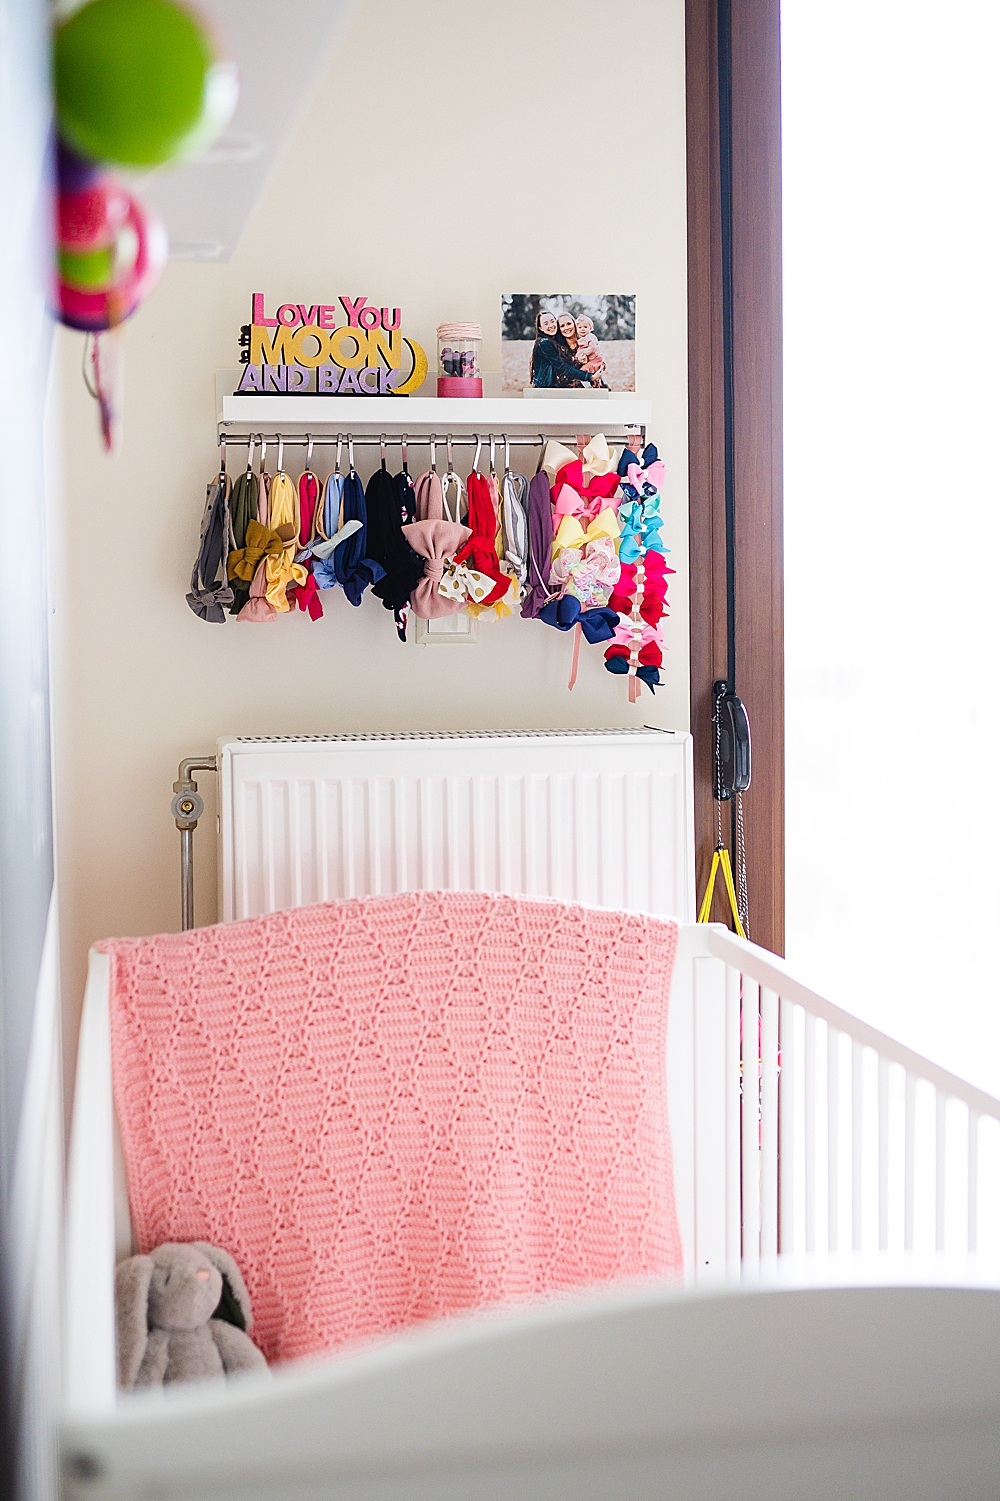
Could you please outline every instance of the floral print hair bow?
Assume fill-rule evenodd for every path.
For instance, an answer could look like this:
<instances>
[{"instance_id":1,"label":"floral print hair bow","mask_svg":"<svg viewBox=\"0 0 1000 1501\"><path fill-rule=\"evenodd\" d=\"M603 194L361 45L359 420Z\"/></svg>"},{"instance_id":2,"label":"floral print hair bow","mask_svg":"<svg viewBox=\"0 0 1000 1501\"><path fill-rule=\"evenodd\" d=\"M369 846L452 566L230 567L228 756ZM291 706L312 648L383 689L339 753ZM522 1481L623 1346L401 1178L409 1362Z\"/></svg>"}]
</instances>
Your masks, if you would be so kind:
<instances>
[{"instance_id":1,"label":"floral print hair bow","mask_svg":"<svg viewBox=\"0 0 1000 1501\"><path fill-rule=\"evenodd\" d=\"M583 606L606 607L612 590L620 575L621 569L613 539L602 535L584 548L570 547L562 549L552 564L551 583L560 585L559 595L569 594L579 599Z\"/></svg>"}]
</instances>

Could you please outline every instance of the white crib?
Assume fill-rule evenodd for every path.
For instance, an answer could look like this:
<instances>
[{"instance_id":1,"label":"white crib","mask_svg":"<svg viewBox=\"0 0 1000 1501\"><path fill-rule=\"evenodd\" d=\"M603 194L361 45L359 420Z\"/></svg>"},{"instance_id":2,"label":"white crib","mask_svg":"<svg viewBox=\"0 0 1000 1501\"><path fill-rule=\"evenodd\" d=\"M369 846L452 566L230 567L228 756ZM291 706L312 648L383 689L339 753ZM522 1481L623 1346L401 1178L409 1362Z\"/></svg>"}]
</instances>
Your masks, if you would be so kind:
<instances>
[{"instance_id":1,"label":"white crib","mask_svg":"<svg viewBox=\"0 0 1000 1501\"><path fill-rule=\"evenodd\" d=\"M995 1191L1000 1161L1000 1104L820 998L790 976L781 961L717 927L685 925L671 1002L667 1071L675 1174L688 1286L622 1289L558 1302L542 1310L450 1321L351 1356L289 1366L270 1376L121 1396L115 1390L113 1266L131 1248L127 1206L117 1158L110 1072L107 960L92 953L80 1044L67 1203L67 1368L62 1440L66 1495L113 1501L212 1499L216 1501L487 1501L677 1497L788 1501L996 1498L1000 1467L1000 1277L1000 1238ZM978 1254L977 1267L830 1269L798 1256L819 1252Z\"/></svg>"}]
</instances>

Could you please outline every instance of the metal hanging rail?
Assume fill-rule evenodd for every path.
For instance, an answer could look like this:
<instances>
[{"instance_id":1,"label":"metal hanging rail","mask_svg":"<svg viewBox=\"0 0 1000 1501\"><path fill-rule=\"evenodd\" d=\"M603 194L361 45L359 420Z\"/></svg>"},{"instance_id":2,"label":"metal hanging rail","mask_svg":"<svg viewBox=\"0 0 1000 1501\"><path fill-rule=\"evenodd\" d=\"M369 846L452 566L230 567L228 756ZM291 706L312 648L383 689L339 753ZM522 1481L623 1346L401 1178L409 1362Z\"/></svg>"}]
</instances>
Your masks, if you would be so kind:
<instances>
[{"instance_id":1,"label":"metal hanging rail","mask_svg":"<svg viewBox=\"0 0 1000 1501\"><path fill-rule=\"evenodd\" d=\"M289 436L276 432L267 433L256 429L235 435L228 427L218 434L218 444L237 445L253 442L282 443L286 446L335 447L352 441L355 447L412 446L444 446L449 443L454 447L474 447L492 438L498 446L543 448L552 438L540 433L536 436L518 436L492 432L458 436L434 434L400 434L354 437L348 432L323 436L296 434ZM645 443L645 428L641 426L628 426L614 433L602 427L605 436L615 441L625 441L638 436ZM554 441L567 442L567 434L557 435Z\"/></svg>"}]
</instances>

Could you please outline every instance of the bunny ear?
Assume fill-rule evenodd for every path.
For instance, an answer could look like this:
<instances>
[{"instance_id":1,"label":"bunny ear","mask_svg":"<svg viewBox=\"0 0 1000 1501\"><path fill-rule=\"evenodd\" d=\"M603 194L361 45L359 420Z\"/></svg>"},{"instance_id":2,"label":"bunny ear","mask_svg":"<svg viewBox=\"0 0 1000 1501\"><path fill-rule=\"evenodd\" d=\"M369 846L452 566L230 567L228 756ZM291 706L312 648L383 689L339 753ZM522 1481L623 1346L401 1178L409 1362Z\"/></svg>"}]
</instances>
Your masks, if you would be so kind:
<instances>
[{"instance_id":1,"label":"bunny ear","mask_svg":"<svg viewBox=\"0 0 1000 1501\"><path fill-rule=\"evenodd\" d=\"M226 1321L247 1333L252 1327L253 1319L248 1291L235 1260L228 1252L204 1242L191 1243L208 1258L222 1275L223 1289L219 1304L212 1317Z\"/></svg>"},{"instance_id":2,"label":"bunny ear","mask_svg":"<svg viewBox=\"0 0 1000 1501\"><path fill-rule=\"evenodd\" d=\"M126 1390L134 1385L148 1343L148 1294L154 1263L150 1256L136 1255L118 1264L115 1273L115 1290L119 1378L119 1385Z\"/></svg>"}]
</instances>

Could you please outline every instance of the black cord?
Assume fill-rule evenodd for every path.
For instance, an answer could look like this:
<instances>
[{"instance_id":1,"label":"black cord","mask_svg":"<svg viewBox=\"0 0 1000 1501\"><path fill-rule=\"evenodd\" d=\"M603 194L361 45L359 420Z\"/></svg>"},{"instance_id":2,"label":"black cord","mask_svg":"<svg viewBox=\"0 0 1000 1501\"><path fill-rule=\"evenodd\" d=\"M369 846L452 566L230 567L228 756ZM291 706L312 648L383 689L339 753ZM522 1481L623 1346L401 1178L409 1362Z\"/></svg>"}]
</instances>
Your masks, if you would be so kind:
<instances>
[{"instance_id":1,"label":"black cord","mask_svg":"<svg viewBox=\"0 0 1000 1501\"><path fill-rule=\"evenodd\" d=\"M736 693L736 561L735 538L735 443L733 217L732 110L732 47L731 0L717 0L717 71L718 97L723 363L724 475L726 561L726 592L727 690ZM731 827L731 849L737 849L737 798L730 798Z\"/></svg>"},{"instance_id":2,"label":"black cord","mask_svg":"<svg viewBox=\"0 0 1000 1501\"><path fill-rule=\"evenodd\" d=\"M733 179L732 156L732 45L730 0L717 0L717 48L720 184L723 363L724 471L726 535L727 620L727 676L729 692L736 692L736 636L735 469L733 321Z\"/></svg>"}]
</instances>

